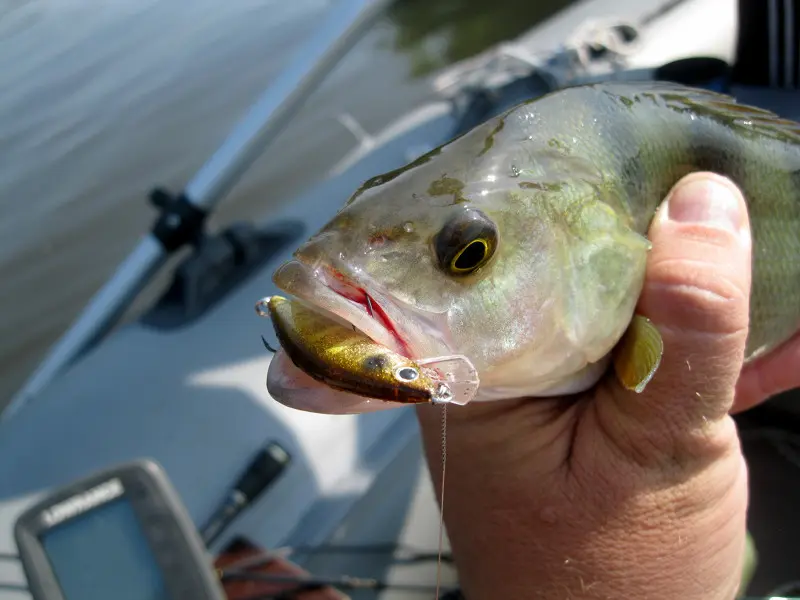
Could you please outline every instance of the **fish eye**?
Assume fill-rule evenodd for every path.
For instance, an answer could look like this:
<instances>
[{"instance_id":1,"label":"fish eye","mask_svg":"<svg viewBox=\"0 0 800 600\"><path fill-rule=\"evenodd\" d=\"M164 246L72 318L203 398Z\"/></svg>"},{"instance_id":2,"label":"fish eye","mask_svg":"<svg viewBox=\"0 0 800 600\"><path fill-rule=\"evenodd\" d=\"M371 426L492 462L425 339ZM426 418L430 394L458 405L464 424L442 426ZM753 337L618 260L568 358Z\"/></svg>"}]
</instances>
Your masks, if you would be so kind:
<instances>
[{"instance_id":1,"label":"fish eye","mask_svg":"<svg viewBox=\"0 0 800 600\"><path fill-rule=\"evenodd\" d=\"M498 234L496 225L481 211L474 209L468 209L463 211L449 221L434 238L434 248L438 262L441 268L452 275L468 275L487 263L492 256L497 246Z\"/></svg>"}]
</instances>

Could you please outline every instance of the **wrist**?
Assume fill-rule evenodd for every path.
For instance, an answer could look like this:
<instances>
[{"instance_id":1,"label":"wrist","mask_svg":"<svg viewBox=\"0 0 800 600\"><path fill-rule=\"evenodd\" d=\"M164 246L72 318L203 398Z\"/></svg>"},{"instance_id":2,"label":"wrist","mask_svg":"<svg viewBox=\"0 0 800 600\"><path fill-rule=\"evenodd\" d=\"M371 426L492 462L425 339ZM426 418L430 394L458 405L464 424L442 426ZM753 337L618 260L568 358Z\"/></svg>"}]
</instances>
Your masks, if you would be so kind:
<instances>
[{"instance_id":1,"label":"wrist","mask_svg":"<svg viewBox=\"0 0 800 600\"><path fill-rule=\"evenodd\" d=\"M585 462L571 471L563 461L568 450L558 433L570 425L567 417L554 416L543 403L541 413L517 413L507 408L480 407L472 412L448 410L448 451L444 517L465 596L470 600L489 598L613 598L621 600L654 596L665 598L731 600L736 596L744 553L746 493L746 471L737 446L697 473L671 474L669 483L663 480L660 472L643 473L604 454L606 449L597 448L598 460L606 465L586 470ZM431 473L438 491L441 474L440 411L426 406L418 411ZM540 427L545 420L551 427Z\"/></svg>"}]
</instances>

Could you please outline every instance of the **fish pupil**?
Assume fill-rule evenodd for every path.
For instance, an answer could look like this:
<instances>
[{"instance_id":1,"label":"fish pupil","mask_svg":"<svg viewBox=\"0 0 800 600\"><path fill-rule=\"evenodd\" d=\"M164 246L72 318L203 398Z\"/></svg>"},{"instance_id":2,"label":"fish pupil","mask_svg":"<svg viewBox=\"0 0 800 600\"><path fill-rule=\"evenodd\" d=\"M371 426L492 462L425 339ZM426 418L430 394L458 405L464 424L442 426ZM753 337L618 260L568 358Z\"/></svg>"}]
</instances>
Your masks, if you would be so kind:
<instances>
[{"instance_id":1,"label":"fish pupil","mask_svg":"<svg viewBox=\"0 0 800 600\"><path fill-rule=\"evenodd\" d=\"M440 268L450 275L457 276L463 276L471 273L488 262L497 247L498 239L498 229L489 217L479 210L472 208L466 208L458 211L443 227L436 235L433 240L433 247Z\"/></svg>"},{"instance_id":2,"label":"fish pupil","mask_svg":"<svg viewBox=\"0 0 800 600\"><path fill-rule=\"evenodd\" d=\"M475 240L467 245L461 253L456 258L454 262L454 268L460 271L473 269L480 265L484 259L488 250L486 242L482 240Z\"/></svg>"}]
</instances>

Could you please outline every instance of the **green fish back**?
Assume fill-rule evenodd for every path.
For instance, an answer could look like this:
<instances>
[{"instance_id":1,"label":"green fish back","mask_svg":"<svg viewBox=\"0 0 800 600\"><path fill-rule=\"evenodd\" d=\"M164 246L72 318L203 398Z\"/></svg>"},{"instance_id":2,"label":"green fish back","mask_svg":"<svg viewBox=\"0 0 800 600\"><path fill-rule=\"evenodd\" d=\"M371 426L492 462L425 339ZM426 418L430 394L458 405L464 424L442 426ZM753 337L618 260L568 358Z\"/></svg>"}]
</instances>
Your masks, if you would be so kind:
<instances>
[{"instance_id":1,"label":"green fish back","mask_svg":"<svg viewBox=\"0 0 800 600\"><path fill-rule=\"evenodd\" d=\"M695 171L711 171L727 176L742 189L748 204L753 240L753 273L751 303L751 329L747 347L747 357L770 349L785 340L800 328L800 125L759 108L737 104L733 98L719 93L663 82L634 83L613 83L571 88L560 93L560 117L547 127L552 131L561 130L550 143L570 145L595 165L600 173L613 208L628 215L632 228L645 233L655 211L670 189L682 177Z\"/></svg>"}]
</instances>

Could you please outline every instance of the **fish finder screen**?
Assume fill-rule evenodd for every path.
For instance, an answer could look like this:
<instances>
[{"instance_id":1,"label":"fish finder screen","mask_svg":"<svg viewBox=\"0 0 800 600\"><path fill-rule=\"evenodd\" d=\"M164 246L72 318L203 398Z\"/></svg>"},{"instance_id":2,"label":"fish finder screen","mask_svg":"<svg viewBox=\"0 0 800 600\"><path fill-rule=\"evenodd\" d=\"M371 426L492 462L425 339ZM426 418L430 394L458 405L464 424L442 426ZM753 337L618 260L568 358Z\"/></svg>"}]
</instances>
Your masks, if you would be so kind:
<instances>
[{"instance_id":1,"label":"fish finder screen","mask_svg":"<svg viewBox=\"0 0 800 600\"><path fill-rule=\"evenodd\" d=\"M123 497L91 510L48 531L41 540L66 600L169 600L164 581L157 563L130 503Z\"/></svg>"}]
</instances>

